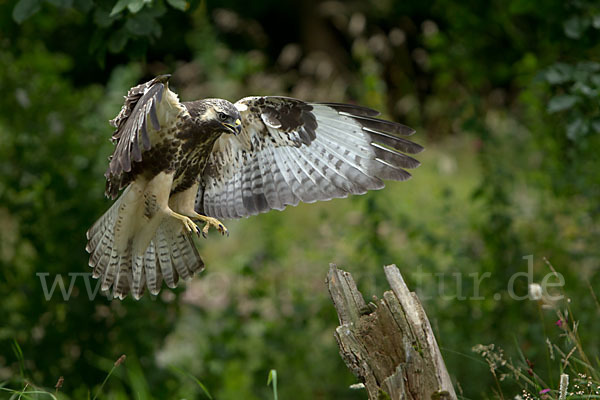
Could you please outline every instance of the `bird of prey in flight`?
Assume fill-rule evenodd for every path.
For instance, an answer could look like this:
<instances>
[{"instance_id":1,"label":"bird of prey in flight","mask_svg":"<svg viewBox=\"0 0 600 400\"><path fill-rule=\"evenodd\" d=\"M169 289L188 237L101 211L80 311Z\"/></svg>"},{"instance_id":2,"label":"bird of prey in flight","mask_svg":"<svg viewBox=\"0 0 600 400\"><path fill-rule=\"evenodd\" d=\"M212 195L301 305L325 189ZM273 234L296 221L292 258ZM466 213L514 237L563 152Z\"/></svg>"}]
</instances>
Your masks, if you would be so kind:
<instances>
[{"instance_id":1,"label":"bird of prey in flight","mask_svg":"<svg viewBox=\"0 0 600 400\"><path fill-rule=\"evenodd\" d=\"M146 286L153 295L159 293L163 279L169 288L175 287L180 277L186 279L205 268L193 241L193 234L206 234L211 226L224 235L228 231L219 219L248 217L274 209L282 210L288 205L343 197L383 188L385 180L406 180L411 176L405 169L416 168L420 162L407 155L420 152L423 147L406 139L414 130L398 123L375 118L380 113L371 109L355 105L335 103L312 103L286 97L246 97L233 104L223 99L206 99L182 103L168 87L169 75L162 75L130 89L120 112L111 123L116 129L112 137L115 149L106 172L106 195L116 200L110 208L87 232L89 260L95 278L100 278L103 292L113 287L113 296L122 299L129 293L136 299L141 298ZM195 223L205 224L201 230Z\"/></svg>"}]
</instances>

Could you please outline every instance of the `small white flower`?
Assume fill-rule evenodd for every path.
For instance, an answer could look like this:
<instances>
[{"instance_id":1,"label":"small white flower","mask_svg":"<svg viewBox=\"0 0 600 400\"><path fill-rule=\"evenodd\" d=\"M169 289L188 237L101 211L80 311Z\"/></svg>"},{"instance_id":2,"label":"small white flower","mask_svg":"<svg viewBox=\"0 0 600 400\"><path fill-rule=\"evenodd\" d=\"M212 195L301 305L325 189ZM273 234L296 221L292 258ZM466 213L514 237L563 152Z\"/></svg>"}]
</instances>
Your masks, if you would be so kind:
<instances>
[{"instance_id":1,"label":"small white flower","mask_svg":"<svg viewBox=\"0 0 600 400\"><path fill-rule=\"evenodd\" d=\"M542 298L543 290L541 285L537 283L533 283L529 285L529 296L530 300L541 300Z\"/></svg>"}]
</instances>

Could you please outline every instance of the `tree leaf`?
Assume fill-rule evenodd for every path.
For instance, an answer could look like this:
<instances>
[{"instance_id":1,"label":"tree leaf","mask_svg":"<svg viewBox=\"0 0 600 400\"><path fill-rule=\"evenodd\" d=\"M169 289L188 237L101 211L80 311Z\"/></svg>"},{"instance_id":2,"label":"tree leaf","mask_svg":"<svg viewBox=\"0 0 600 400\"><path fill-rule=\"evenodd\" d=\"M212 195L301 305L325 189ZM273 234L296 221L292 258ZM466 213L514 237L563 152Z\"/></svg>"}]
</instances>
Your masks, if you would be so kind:
<instances>
[{"instance_id":1,"label":"tree leaf","mask_svg":"<svg viewBox=\"0 0 600 400\"><path fill-rule=\"evenodd\" d=\"M15 6L13 10L12 16L15 22L20 24L28 18L30 17L40 10L40 0L19 0Z\"/></svg>"},{"instance_id":2,"label":"tree leaf","mask_svg":"<svg viewBox=\"0 0 600 400\"><path fill-rule=\"evenodd\" d=\"M574 84L572 88L572 92L582 96L588 97L594 100L598 97L598 91L586 84L582 81L579 81Z\"/></svg>"},{"instance_id":3,"label":"tree leaf","mask_svg":"<svg viewBox=\"0 0 600 400\"><path fill-rule=\"evenodd\" d=\"M600 14L597 14L592 17L592 26L596 29L600 29Z\"/></svg>"},{"instance_id":4,"label":"tree leaf","mask_svg":"<svg viewBox=\"0 0 600 400\"><path fill-rule=\"evenodd\" d=\"M150 0L130 0L130 1L127 7L131 13L135 14L139 12L144 6L146 3L150 3Z\"/></svg>"},{"instance_id":5,"label":"tree leaf","mask_svg":"<svg viewBox=\"0 0 600 400\"><path fill-rule=\"evenodd\" d=\"M111 11L110 14L111 17L119 13L125 9L127 7L131 0L118 0L117 2Z\"/></svg>"},{"instance_id":6,"label":"tree leaf","mask_svg":"<svg viewBox=\"0 0 600 400\"><path fill-rule=\"evenodd\" d=\"M573 77L573 68L571 65L563 63L555 63L546 70L545 74L545 78L547 82L553 85L560 84L570 81Z\"/></svg>"},{"instance_id":7,"label":"tree leaf","mask_svg":"<svg viewBox=\"0 0 600 400\"><path fill-rule=\"evenodd\" d=\"M189 7L189 3L185 0L167 0L167 3L172 6L172 7L182 11L186 11Z\"/></svg>"},{"instance_id":8,"label":"tree leaf","mask_svg":"<svg viewBox=\"0 0 600 400\"><path fill-rule=\"evenodd\" d=\"M549 113L553 113L565 110L571 108L577 101L577 97L572 95L559 95L550 99L548 103L547 110Z\"/></svg>"},{"instance_id":9,"label":"tree leaf","mask_svg":"<svg viewBox=\"0 0 600 400\"><path fill-rule=\"evenodd\" d=\"M94 5L92 0L74 0L74 8L83 13L86 14L91 10Z\"/></svg>"},{"instance_id":10,"label":"tree leaf","mask_svg":"<svg viewBox=\"0 0 600 400\"><path fill-rule=\"evenodd\" d=\"M124 29L119 29L112 34L108 42L108 48L110 52L114 53L118 53L123 50L129 38L129 36Z\"/></svg>"},{"instance_id":11,"label":"tree leaf","mask_svg":"<svg viewBox=\"0 0 600 400\"><path fill-rule=\"evenodd\" d=\"M600 71L600 63L599 63L592 61L584 61L577 63L576 67L578 68L576 69L584 72L588 74Z\"/></svg>"},{"instance_id":12,"label":"tree leaf","mask_svg":"<svg viewBox=\"0 0 600 400\"><path fill-rule=\"evenodd\" d=\"M116 18L115 17L110 15L109 12L99 7L94 11L93 20L94 22L98 27L103 28L107 28L114 22Z\"/></svg>"},{"instance_id":13,"label":"tree leaf","mask_svg":"<svg viewBox=\"0 0 600 400\"><path fill-rule=\"evenodd\" d=\"M589 19L577 16L573 16L564 22L563 26L564 30L566 36L572 39L579 39L587 29L590 23Z\"/></svg>"},{"instance_id":14,"label":"tree leaf","mask_svg":"<svg viewBox=\"0 0 600 400\"><path fill-rule=\"evenodd\" d=\"M589 127L581 117L577 117L568 124L566 129L567 137L574 141L581 137L586 135L588 133Z\"/></svg>"},{"instance_id":15,"label":"tree leaf","mask_svg":"<svg viewBox=\"0 0 600 400\"><path fill-rule=\"evenodd\" d=\"M156 20L147 13L141 13L128 19L125 25L126 29L131 33L137 36L148 36L154 32L157 24Z\"/></svg>"},{"instance_id":16,"label":"tree leaf","mask_svg":"<svg viewBox=\"0 0 600 400\"><path fill-rule=\"evenodd\" d=\"M57 7L66 8L71 8L73 5L73 0L47 0L45 1Z\"/></svg>"},{"instance_id":17,"label":"tree leaf","mask_svg":"<svg viewBox=\"0 0 600 400\"><path fill-rule=\"evenodd\" d=\"M165 14L167 10L167 8L162 1L160 1L153 4L152 7L147 7L143 10L149 15L153 17L159 17Z\"/></svg>"}]
</instances>

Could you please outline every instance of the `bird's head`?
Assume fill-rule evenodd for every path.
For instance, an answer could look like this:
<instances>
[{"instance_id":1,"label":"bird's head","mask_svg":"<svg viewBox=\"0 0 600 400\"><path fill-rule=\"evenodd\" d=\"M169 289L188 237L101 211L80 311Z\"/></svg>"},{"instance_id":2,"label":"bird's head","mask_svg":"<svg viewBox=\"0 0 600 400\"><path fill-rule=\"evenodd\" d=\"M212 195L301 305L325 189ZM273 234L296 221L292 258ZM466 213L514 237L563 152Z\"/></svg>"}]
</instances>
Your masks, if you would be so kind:
<instances>
[{"instance_id":1,"label":"bird's head","mask_svg":"<svg viewBox=\"0 0 600 400\"><path fill-rule=\"evenodd\" d=\"M239 135L242 129L241 116L239 112L233 104L226 100L220 99L206 99L205 101L208 106L204 112L203 119L210 122L217 130L222 130L226 133L237 135Z\"/></svg>"}]
</instances>

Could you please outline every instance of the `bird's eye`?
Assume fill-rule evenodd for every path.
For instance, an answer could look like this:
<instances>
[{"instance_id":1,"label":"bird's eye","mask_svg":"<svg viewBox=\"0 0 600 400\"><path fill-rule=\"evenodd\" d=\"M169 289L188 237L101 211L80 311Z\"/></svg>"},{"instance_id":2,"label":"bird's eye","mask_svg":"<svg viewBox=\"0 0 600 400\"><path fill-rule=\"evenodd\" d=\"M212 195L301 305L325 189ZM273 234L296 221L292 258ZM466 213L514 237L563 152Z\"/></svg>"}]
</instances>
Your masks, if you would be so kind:
<instances>
[{"instance_id":1,"label":"bird's eye","mask_svg":"<svg viewBox=\"0 0 600 400\"><path fill-rule=\"evenodd\" d=\"M226 121L228 117L225 113L219 112L218 115L219 120L224 121Z\"/></svg>"}]
</instances>

